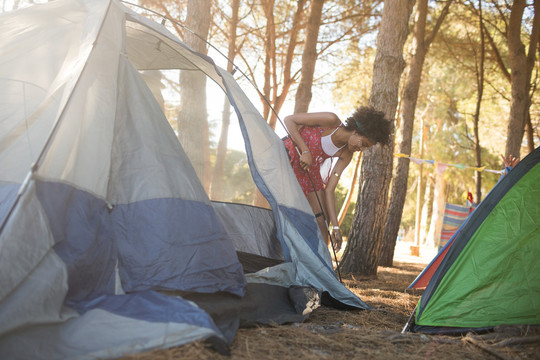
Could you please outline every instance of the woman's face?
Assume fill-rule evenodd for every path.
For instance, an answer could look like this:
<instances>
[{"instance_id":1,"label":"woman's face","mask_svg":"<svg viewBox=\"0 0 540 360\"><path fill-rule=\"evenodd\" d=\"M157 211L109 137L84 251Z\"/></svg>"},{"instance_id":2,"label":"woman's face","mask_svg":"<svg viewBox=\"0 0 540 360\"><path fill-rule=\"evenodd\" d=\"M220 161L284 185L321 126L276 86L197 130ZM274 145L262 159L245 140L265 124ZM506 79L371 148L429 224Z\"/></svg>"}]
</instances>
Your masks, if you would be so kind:
<instances>
[{"instance_id":1,"label":"woman's face","mask_svg":"<svg viewBox=\"0 0 540 360\"><path fill-rule=\"evenodd\" d=\"M348 143L348 149L353 152L358 151L363 151L367 148L373 146L373 143L366 137L355 132L353 132L353 133L350 137Z\"/></svg>"}]
</instances>

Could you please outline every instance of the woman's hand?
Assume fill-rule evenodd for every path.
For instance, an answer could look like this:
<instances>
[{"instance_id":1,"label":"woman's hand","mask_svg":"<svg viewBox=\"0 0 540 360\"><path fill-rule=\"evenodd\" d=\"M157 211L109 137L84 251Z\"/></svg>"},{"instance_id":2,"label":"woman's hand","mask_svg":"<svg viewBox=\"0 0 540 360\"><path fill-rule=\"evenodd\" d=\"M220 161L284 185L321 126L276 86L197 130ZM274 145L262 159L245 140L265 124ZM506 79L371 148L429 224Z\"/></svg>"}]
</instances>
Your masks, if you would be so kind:
<instances>
[{"instance_id":1,"label":"woman's hand","mask_svg":"<svg viewBox=\"0 0 540 360\"><path fill-rule=\"evenodd\" d=\"M512 155L508 156L508 158L506 158L502 155L500 155L506 167L515 167L520 160L521 159L517 158Z\"/></svg>"},{"instance_id":2,"label":"woman's hand","mask_svg":"<svg viewBox=\"0 0 540 360\"><path fill-rule=\"evenodd\" d=\"M311 152L308 150L304 150L306 151L303 151L300 157L299 162L300 165L305 171L309 171L313 161L312 159Z\"/></svg>"},{"instance_id":3,"label":"woman's hand","mask_svg":"<svg viewBox=\"0 0 540 360\"><path fill-rule=\"evenodd\" d=\"M299 163L300 167L308 172L313 162L312 156L307 145L302 137L300 133L301 129L305 127L326 127L324 128L336 127L342 123L335 114L330 112L317 112L315 113L300 113L287 116L284 119L284 123L291 138L298 150L304 149L300 154L300 159Z\"/></svg>"},{"instance_id":4,"label":"woman's hand","mask_svg":"<svg viewBox=\"0 0 540 360\"><path fill-rule=\"evenodd\" d=\"M332 228L331 233L332 238L332 242L334 249L334 251L338 252L341 248L343 240L342 239L341 233L339 228Z\"/></svg>"}]
</instances>

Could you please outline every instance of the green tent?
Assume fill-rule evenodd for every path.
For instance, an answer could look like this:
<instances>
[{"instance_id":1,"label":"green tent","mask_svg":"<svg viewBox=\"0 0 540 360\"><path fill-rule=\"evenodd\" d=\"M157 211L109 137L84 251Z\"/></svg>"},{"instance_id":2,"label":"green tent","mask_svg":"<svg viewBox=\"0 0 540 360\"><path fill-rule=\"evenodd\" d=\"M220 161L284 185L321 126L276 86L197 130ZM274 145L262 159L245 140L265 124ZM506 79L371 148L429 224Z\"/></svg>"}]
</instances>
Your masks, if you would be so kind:
<instances>
[{"instance_id":1,"label":"green tent","mask_svg":"<svg viewBox=\"0 0 540 360\"><path fill-rule=\"evenodd\" d=\"M515 168L502 178L461 228L447 254L426 288L415 310L413 323L410 327L411 331L446 333L457 333L472 330L489 329L497 325L540 324L540 146L519 163Z\"/></svg>"}]
</instances>

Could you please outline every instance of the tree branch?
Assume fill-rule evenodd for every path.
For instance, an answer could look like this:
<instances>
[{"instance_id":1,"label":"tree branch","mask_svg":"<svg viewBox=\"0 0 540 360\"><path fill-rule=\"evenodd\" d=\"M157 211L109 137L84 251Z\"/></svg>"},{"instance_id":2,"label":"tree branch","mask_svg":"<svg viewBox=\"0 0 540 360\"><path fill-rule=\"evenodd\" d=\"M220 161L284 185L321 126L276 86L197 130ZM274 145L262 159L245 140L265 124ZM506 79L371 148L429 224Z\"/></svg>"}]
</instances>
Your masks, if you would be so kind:
<instances>
[{"instance_id":1,"label":"tree branch","mask_svg":"<svg viewBox=\"0 0 540 360\"><path fill-rule=\"evenodd\" d=\"M476 338L470 333L468 333L462 340L466 343L467 343L471 344L479 348L500 359L505 360L512 360L511 358L506 356L506 355L500 353L488 345L480 341Z\"/></svg>"},{"instance_id":2,"label":"tree branch","mask_svg":"<svg viewBox=\"0 0 540 360\"><path fill-rule=\"evenodd\" d=\"M446 4L437 20L437 21L431 33L427 39L425 41L425 48L428 49L436 36L445 18L449 12L449 8L453 1L454 0L449 0Z\"/></svg>"},{"instance_id":3,"label":"tree branch","mask_svg":"<svg viewBox=\"0 0 540 360\"><path fill-rule=\"evenodd\" d=\"M509 81L511 80L511 76L501 56L497 46L495 43L493 38L486 27L485 28L485 24L482 24L483 29L486 36L495 56L496 62L504 77Z\"/></svg>"}]
</instances>

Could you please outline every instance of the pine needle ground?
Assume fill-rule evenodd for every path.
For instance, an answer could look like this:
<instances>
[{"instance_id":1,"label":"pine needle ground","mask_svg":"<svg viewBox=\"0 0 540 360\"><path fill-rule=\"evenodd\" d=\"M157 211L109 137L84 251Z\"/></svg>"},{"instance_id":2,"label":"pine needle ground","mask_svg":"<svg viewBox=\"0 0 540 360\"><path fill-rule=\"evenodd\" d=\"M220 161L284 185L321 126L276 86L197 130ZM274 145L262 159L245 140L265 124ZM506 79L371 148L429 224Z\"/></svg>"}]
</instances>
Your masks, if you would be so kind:
<instances>
[{"instance_id":1,"label":"pine needle ground","mask_svg":"<svg viewBox=\"0 0 540 360\"><path fill-rule=\"evenodd\" d=\"M276 326L245 328L239 330L231 347L231 356L220 355L202 343L196 343L174 348L145 353L124 357L125 360L216 359L229 360L244 359L289 359L293 360L306 359L497 359L540 359L540 327L501 327L490 333L482 335L451 336L429 335L401 332L421 295L421 290L405 290L426 265L425 260L412 257L400 257L405 261L394 261L394 267L379 267L377 277L364 277L349 275L343 276L343 282L364 301L376 309L368 311L342 311L326 307L317 308L305 322Z\"/></svg>"}]
</instances>

